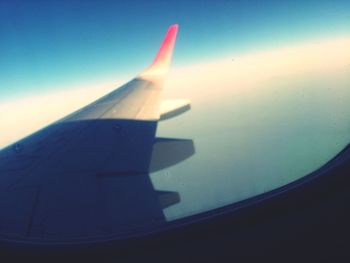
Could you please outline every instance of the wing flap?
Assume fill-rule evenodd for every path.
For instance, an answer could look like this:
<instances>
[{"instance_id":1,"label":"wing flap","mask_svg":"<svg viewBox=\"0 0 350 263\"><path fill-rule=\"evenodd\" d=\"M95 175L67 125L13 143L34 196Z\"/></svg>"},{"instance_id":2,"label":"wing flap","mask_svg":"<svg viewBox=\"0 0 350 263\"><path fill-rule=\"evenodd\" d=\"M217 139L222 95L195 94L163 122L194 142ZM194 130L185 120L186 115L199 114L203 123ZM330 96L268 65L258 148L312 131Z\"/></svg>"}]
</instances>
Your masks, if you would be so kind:
<instances>
[{"instance_id":1,"label":"wing flap","mask_svg":"<svg viewBox=\"0 0 350 263\"><path fill-rule=\"evenodd\" d=\"M166 100L161 103L160 110L160 120L166 120L180 115L186 112L191 109L191 104L190 100L186 99L179 99L175 100Z\"/></svg>"}]
</instances>

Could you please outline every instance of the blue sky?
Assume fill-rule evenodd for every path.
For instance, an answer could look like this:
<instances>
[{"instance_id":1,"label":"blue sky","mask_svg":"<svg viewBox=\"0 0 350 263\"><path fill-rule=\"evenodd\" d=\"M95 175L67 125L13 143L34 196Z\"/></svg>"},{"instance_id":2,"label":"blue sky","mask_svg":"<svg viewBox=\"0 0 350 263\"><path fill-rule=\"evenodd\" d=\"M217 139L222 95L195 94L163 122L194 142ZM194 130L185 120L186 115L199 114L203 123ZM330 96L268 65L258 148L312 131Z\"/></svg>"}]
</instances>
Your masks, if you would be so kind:
<instances>
[{"instance_id":1,"label":"blue sky","mask_svg":"<svg viewBox=\"0 0 350 263\"><path fill-rule=\"evenodd\" d=\"M174 56L174 66L180 66L254 50L282 46L291 43L350 35L350 0L338 1L236 1L232 0L204 1L86 1L68 0L47 1L29 0L25 1L7 0L0 0L0 101L76 86L80 83L98 82L114 76L116 80L123 76L136 74L151 62L169 25L175 23L179 23L180 29Z\"/></svg>"}]
</instances>

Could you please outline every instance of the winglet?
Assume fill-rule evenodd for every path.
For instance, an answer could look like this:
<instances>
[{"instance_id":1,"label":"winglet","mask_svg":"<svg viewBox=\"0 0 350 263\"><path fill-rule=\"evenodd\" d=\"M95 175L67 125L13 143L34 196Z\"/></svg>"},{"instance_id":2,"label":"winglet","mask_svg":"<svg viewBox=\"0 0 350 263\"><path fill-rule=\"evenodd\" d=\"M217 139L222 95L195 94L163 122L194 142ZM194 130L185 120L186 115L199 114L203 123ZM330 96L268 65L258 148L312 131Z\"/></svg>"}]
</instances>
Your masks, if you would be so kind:
<instances>
[{"instance_id":1,"label":"winglet","mask_svg":"<svg viewBox=\"0 0 350 263\"><path fill-rule=\"evenodd\" d=\"M165 37L159 50L152 64L145 71L140 74L141 77L152 75L162 75L166 73L167 73L171 59L176 39L176 37L178 29L178 24L173 24L175 25L170 26Z\"/></svg>"}]
</instances>

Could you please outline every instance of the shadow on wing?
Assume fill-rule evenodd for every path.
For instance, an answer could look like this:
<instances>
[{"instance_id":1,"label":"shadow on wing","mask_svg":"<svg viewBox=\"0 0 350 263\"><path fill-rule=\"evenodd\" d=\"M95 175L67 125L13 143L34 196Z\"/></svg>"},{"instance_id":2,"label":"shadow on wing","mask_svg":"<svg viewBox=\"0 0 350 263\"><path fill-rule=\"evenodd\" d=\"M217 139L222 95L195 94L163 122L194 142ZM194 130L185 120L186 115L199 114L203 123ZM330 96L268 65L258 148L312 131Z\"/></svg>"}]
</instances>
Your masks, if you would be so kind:
<instances>
[{"instance_id":1,"label":"shadow on wing","mask_svg":"<svg viewBox=\"0 0 350 263\"><path fill-rule=\"evenodd\" d=\"M154 189L149 173L161 170L184 161L195 153L193 140L165 138L154 138L158 122L115 119L105 120L84 120L56 123L9 147L0 151L0 211L9 211L0 215L1 235L13 235L25 238L47 238L64 242L70 238L81 239L91 236L103 238L110 235L126 235L165 223L163 209L181 201L178 193Z\"/></svg>"}]
</instances>

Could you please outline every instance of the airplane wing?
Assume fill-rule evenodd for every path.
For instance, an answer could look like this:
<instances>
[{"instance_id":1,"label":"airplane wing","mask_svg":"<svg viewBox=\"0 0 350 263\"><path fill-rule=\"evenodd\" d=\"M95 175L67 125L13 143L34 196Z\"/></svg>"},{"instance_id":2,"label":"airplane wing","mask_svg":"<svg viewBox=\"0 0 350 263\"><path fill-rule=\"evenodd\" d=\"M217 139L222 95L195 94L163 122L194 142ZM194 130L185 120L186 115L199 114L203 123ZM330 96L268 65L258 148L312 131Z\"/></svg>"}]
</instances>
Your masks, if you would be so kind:
<instances>
[{"instance_id":1,"label":"airplane wing","mask_svg":"<svg viewBox=\"0 0 350 263\"><path fill-rule=\"evenodd\" d=\"M158 53L151 66L128 83L89 105L0 151L0 240L14 240L18 242L72 242L84 240L101 239L118 234L119 236L132 232L136 228L148 227L165 221L162 211L162 203L170 204L180 199L176 193L154 190L148 174L151 163L152 152L158 120L161 115L161 94L164 77L170 62L176 37L178 26L173 24L169 29ZM187 152L191 156L191 148L185 140ZM176 200L164 202L164 196L169 200Z\"/></svg>"},{"instance_id":2,"label":"airplane wing","mask_svg":"<svg viewBox=\"0 0 350 263\"><path fill-rule=\"evenodd\" d=\"M169 29L157 55L150 67L128 83L78 111L1 151L0 156L0 172L13 174L36 173L36 169L49 169L45 165L50 166L50 170L61 171L78 171L82 169L89 169L104 167L104 171L133 172L147 172L149 160L143 160L135 166L135 160L143 158L134 158L137 153L144 154L147 138L153 138L155 134L157 123L160 117L161 95L164 77L169 65L175 42L178 26L173 24ZM113 161L108 163L105 157L106 153L114 159L116 154L120 154L118 164ZM133 156L128 156L127 152L133 151ZM12 181L15 176L11 175ZM53 169L53 165L58 167Z\"/></svg>"}]
</instances>

